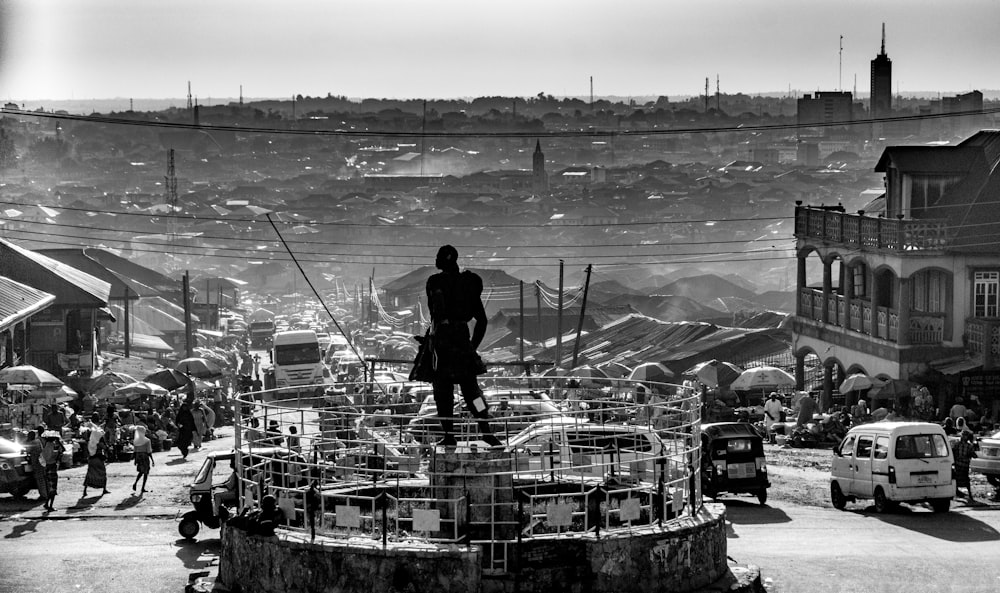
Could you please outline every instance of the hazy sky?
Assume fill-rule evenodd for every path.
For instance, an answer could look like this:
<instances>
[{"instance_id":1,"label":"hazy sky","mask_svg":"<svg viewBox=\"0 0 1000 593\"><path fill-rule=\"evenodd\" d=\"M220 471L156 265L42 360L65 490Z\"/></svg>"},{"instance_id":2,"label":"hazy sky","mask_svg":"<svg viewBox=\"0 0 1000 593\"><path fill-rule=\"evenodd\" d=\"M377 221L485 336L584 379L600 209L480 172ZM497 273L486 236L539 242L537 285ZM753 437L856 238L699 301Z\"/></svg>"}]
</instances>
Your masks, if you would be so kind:
<instances>
[{"instance_id":1,"label":"hazy sky","mask_svg":"<svg viewBox=\"0 0 1000 593\"><path fill-rule=\"evenodd\" d=\"M13 100L186 97L188 80L200 102L243 94L247 98L338 95L353 97L439 98L481 96L588 95L591 75L596 96L696 95L703 93L706 76L714 93L718 74L724 94L828 90L869 92L869 62L879 51L883 21L887 30L887 52L893 63L893 89L905 94L934 90L947 94L999 88L1000 0L640 0L629 2L574 0L193 0L0 0L0 100Z\"/></svg>"}]
</instances>

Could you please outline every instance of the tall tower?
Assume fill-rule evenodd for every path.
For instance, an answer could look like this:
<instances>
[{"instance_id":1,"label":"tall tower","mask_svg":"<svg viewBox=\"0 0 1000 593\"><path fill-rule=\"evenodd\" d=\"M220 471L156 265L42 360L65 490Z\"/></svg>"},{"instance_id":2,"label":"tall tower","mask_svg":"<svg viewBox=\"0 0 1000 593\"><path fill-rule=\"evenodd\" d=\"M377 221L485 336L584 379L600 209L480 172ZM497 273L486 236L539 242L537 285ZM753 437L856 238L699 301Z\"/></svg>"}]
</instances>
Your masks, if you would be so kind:
<instances>
[{"instance_id":1,"label":"tall tower","mask_svg":"<svg viewBox=\"0 0 1000 593\"><path fill-rule=\"evenodd\" d=\"M536 147L532 157L533 173L533 190L540 192L547 191L548 187L548 180L545 168L545 158L540 145L540 141L536 141Z\"/></svg>"},{"instance_id":2,"label":"tall tower","mask_svg":"<svg viewBox=\"0 0 1000 593\"><path fill-rule=\"evenodd\" d=\"M885 44L885 24L882 23L882 37L881 50L877 57L871 61L871 82L870 115L872 119L887 117L891 116L891 103L892 63L886 53Z\"/></svg>"}]
</instances>

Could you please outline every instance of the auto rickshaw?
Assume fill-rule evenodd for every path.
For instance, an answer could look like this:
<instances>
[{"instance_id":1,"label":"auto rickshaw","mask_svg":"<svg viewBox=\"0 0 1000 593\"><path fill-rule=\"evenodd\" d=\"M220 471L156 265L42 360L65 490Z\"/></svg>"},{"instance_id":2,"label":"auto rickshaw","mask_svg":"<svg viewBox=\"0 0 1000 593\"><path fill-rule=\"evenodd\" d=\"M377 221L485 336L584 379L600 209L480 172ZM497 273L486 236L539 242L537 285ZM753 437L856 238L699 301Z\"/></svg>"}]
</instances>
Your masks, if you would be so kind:
<instances>
[{"instance_id":1,"label":"auto rickshaw","mask_svg":"<svg viewBox=\"0 0 1000 593\"><path fill-rule=\"evenodd\" d=\"M770 485L768 477L762 437L751 424L739 422L721 422L702 425L701 442L701 481L703 493L715 499L721 493L748 493L756 496L762 506L767 501L767 489Z\"/></svg>"},{"instance_id":2,"label":"auto rickshaw","mask_svg":"<svg viewBox=\"0 0 1000 593\"><path fill-rule=\"evenodd\" d=\"M244 449L242 453L242 466L244 478L254 484L269 484L282 488L300 488L306 485L309 477L306 460L303 456L295 451L281 447L257 447L252 449ZM214 497L213 486L217 492L222 483L218 482L213 483L213 476L218 466L228 467L235 458L235 451L209 452L189 489L190 499L195 508L182 515L178 528L180 535L189 540L197 536L201 525L214 529L219 528L226 511L221 508L218 516L213 514Z\"/></svg>"}]
</instances>

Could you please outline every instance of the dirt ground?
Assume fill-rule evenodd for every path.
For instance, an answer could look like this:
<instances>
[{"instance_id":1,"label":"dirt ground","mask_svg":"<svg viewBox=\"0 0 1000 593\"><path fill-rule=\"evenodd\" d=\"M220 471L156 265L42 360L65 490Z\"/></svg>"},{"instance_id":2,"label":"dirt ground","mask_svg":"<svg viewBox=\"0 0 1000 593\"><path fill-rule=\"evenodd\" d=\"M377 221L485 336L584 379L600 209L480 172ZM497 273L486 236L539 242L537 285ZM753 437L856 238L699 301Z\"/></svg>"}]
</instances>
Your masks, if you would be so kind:
<instances>
[{"instance_id":1,"label":"dirt ground","mask_svg":"<svg viewBox=\"0 0 1000 593\"><path fill-rule=\"evenodd\" d=\"M796 504L827 507L831 506L829 491L832 450L815 448L795 448L784 446L765 444L765 453L771 484L768 494L769 499ZM994 500L995 490L981 474L972 474L971 479L974 501L971 505L1000 505L1000 501ZM964 494L955 501L956 506L961 504L970 505Z\"/></svg>"}]
</instances>

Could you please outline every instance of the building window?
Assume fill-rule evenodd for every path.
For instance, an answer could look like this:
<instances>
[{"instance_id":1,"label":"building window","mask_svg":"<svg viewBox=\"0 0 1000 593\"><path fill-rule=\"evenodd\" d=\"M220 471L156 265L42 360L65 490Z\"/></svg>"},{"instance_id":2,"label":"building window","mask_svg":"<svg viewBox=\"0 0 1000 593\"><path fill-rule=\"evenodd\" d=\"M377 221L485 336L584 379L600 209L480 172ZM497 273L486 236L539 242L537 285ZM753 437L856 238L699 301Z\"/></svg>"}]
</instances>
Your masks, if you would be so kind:
<instances>
[{"instance_id":1,"label":"building window","mask_svg":"<svg viewBox=\"0 0 1000 593\"><path fill-rule=\"evenodd\" d=\"M975 272L974 277L974 317L998 317L998 287L1000 287L1000 272Z\"/></svg>"},{"instance_id":2,"label":"building window","mask_svg":"<svg viewBox=\"0 0 1000 593\"><path fill-rule=\"evenodd\" d=\"M928 270L913 275L911 282L911 310L920 312L933 313L940 313L945 312L947 281L947 275L944 271Z\"/></svg>"},{"instance_id":3,"label":"building window","mask_svg":"<svg viewBox=\"0 0 1000 593\"><path fill-rule=\"evenodd\" d=\"M864 298L868 296L867 284L868 272L868 268L866 264L862 263L857 263L851 267L853 277L851 298Z\"/></svg>"}]
</instances>

